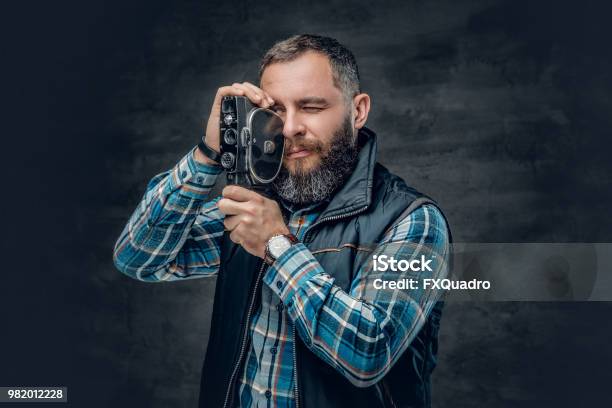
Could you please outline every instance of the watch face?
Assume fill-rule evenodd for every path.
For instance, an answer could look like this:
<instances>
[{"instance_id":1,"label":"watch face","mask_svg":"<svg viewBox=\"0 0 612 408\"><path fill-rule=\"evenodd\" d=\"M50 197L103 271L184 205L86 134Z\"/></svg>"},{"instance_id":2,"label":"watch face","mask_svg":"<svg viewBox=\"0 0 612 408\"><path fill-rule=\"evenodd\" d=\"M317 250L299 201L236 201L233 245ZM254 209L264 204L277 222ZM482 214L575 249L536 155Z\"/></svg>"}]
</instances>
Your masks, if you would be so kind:
<instances>
[{"instance_id":1,"label":"watch face","mask_svg":"<svg viewBox=\"0 0 612 408\"><path fill-rule=\"evenodd\" d=\"M272 238L269 242L269 251L272 256L276 259L282 255L291 245L291 243L287 237L283 236L279 236Z\"/></svg>"}]
</instances>

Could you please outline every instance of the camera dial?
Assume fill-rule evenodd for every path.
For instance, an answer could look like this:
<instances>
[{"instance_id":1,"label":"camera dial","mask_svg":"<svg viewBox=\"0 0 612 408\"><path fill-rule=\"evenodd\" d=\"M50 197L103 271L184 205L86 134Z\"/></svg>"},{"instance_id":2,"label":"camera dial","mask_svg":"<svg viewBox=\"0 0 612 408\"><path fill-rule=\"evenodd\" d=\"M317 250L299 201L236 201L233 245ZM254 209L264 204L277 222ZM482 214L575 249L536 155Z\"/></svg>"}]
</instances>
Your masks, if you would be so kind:
<instances>
[{"instance_id":1,"label":"camera dial","mask_svg":"<svg viewBox=\"0 0 612 408\"><path fill-rule=\"evenodd\" d=\"M224 140L228 145L232 145L236 144L237 138L237 134L236 130L230 128L230 129L225 130L224 135Z\"/></svg>"},{"instance_id":2,"label":"camera dial","mask_svg":"<svg viewBox=\"0 0 612 408\"><path fill-rule=\"evenodd\" d=\"M227 169L231 169L234 163L235 159L235 155L229 152L225 152L221 157L221 164L223 168Z\"/></svg>"}]
</instances>

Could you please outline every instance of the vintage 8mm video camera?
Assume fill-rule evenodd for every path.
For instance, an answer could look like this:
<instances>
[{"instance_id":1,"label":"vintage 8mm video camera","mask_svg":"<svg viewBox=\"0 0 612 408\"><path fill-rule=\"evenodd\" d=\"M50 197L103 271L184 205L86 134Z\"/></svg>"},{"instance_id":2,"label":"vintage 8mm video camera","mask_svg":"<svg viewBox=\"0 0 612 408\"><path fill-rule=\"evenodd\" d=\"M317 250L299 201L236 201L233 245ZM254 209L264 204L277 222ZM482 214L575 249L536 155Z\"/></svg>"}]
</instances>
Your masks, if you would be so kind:
<instances>
[{"instance_id":1,"label":"vintage 8mm video camera","mask_svg":"<svg viewBox=\"0 0 612 408\"><path fill-rule=\"evenodd\" d=\"M226 170L227 184L237 184L251 189L264 190L276 177L281 169L284 151L283 121L277 114L270 110L258 107L252 104L247 98L239 96L225 96L222 101L220 115L221 165Z\"/></svg>"}]
</instances>

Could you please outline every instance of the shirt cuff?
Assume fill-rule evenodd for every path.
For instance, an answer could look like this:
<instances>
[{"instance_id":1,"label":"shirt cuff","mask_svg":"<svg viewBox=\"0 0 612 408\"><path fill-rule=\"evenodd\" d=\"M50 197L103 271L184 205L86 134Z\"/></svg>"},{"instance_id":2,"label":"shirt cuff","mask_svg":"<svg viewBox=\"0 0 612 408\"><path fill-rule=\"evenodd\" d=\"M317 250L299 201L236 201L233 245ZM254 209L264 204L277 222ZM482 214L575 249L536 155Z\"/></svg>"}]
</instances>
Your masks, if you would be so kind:
<instances>
[{"instance_id":1,"label":"shirt cuff","mask_svg":"<svg viewBox=\"0 0 612 408\"><path fill-rule=\"evenodd\" d=\"M221 166L215 166L202 163L195 160L194 155L195 147L179 161L171 171L169 176L169 180L166 186L169 193L179 190L180 194L192 199L205 199L215 183L218 175L222 172Z\"/></svg>"},{"instance_id":2,"label":"shirt cuff","mask_svg":"<svg viewBox=\"0 0 612 408\"><path fill-rule=\"evenodd\" d=\"M308 282L319 277L324 278L325 284L333 284L333 279L325 274L319 263L305 245L301 243L298 243L293 245L282 254L267 270L263 278L264 283L268 285L274 293L278 295L288 308L291 308L295 296L299 293L307 296L308 288ZM323 282L317 282L318 285Z\"/></svg>"}]
</instances>

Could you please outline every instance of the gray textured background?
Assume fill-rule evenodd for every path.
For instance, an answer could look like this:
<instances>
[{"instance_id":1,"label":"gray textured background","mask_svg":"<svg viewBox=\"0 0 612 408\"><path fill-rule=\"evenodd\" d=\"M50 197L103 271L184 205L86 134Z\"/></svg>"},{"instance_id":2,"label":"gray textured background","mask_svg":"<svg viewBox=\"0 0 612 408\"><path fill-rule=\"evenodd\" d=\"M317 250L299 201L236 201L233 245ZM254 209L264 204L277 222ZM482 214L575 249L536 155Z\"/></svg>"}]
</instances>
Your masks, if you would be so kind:
<instances>
[{"instance_id":1,"label":"gray textured background","mask_svg":"<svg viewBox=\"0 0 612 408\"><path fill-rule=\"evenodd\" d=\"M2 339L2 385L68 384L73 406L191 407L196 405L201 365L207 341L214 279L167 284L147 284L133 281L113 269L111 258L114 241L153 175L170 167L196 143L216 88L235 81L254 80L258 58L276 40L301 31L334 36L354 51L360 65L363 87L374 99L369 124L380 136L380 161L416 187L437 199L449 217L456 242L604 242L612 240L610 138L612 119L609 7L590 1L405 1L381 2L332 0L323 2L174 2L170 4L90 2L19 10L25 22L15 23L14 56L6 63L24 79L9 82L8 95L26 108L15 117L15 152L7 160L6 179L18 182L8 190L17 203L8 221L11 240L3 248L10 283L3 285L7 331ZM439 365L434 374L434 407L609 406L607 379L612 359L610 305L605 303L448 304L443 319Z\"/></svg>"}]
</instances>

